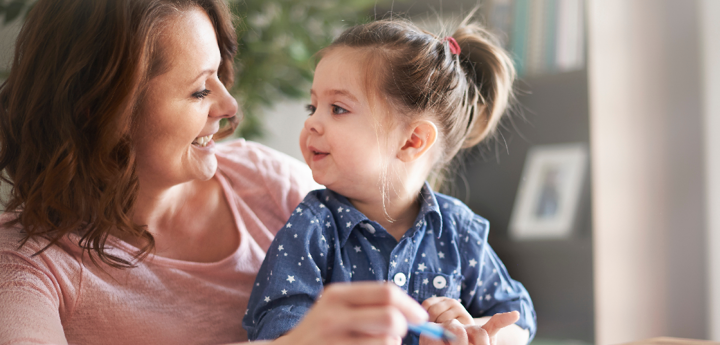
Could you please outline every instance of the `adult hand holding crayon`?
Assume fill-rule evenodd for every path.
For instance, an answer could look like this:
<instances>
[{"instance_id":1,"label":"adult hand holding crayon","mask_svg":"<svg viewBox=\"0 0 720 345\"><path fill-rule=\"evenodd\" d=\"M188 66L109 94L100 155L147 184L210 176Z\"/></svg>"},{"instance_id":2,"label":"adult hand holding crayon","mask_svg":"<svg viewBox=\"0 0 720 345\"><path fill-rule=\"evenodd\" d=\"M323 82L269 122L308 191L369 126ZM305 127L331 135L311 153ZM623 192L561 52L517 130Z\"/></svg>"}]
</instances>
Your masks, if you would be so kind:
<instances>
[{"instance_id":1,"label":"adult hand holding crayon","mask_svg":"<svg viewBox=\"0 0 720 345\"><path fill-rule=\"evenodd\" d=\"M272 344L305 345L371 344L400 344L402 337L406 334L408 323L421 324L427 321L427 313L420 305L394 284L371 282L357 282L352 284L344 283L335 283L326 287L321 296L297 327Z\"/></svg>"}]
</instances>

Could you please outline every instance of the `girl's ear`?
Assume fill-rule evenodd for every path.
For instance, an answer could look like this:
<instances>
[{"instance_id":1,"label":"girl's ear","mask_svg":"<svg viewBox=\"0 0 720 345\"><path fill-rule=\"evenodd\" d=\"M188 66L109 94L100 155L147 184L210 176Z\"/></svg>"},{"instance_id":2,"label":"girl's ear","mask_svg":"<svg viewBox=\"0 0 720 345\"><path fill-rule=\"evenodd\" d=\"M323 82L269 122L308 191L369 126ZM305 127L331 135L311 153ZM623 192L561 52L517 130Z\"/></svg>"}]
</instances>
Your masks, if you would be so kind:
<instances>
[{"instance_id":1,"label":"girl's ear","mask_svg":"<svg viewBox=\"0 0 720 345\"><path fill-rule=\"evenodd\" d=\"M404 162L409 162L421 157L423 155L433 146L437 138L437 127L432 121L422 120L415 123L414 124L409 135L400 149L398 153L398 158Z\"/></svg>"}]
</instances>

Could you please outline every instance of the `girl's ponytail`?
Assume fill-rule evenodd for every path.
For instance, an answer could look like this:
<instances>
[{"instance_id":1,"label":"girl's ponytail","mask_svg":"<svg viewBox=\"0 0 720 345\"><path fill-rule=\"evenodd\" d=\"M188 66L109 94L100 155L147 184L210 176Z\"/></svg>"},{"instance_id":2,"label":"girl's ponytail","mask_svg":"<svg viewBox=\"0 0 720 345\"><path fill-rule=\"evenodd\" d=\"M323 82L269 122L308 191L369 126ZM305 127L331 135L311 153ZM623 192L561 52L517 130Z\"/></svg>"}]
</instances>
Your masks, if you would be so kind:
<instances>
[{"instance_id":1,"label":"girl's ponytail","mask_svg":"<svg viewBox=\"0 0 720 345\"><path fill-rule=\"evenodd\" d=\"M478 24L463 24L451 35L458 43L461 49L460 56L460 62L468 81L467 97L470 117L465 138L461 147L466 148L474 146L493 133L513 96L512 87L516 74L512 60L496 39Z\"/></svg>"}]
</instances>

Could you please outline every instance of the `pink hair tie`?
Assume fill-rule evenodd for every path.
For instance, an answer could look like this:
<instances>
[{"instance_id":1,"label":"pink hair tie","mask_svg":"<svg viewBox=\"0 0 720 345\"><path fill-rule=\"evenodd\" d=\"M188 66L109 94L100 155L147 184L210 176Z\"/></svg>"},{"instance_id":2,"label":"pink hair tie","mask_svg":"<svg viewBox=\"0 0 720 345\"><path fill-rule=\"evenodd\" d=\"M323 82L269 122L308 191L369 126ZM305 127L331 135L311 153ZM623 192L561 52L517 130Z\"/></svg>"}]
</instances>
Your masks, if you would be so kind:
<instances>
[{"instance_id":1,"label":"pink hair tie","mask_svg":"<svg viewBox=\"0 0 720 345\"><path fill-rule=\"evenodd\" d=\"M452 37L446 37L442 40L445 42L448 42L449 48L451 53L455 55L459 55L461 53L461 49L459 45L456 40Z\"/></svg>"}]
</instances>

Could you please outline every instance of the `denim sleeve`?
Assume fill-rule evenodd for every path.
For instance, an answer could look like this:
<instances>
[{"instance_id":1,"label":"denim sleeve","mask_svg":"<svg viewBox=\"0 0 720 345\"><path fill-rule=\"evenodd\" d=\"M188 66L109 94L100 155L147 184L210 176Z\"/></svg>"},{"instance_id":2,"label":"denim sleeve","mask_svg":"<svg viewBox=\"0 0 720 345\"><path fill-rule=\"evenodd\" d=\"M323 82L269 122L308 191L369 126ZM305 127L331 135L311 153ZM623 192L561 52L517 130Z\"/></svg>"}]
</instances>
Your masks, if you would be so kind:
<instances>
[{"instance_id":1,"label":"denim sleeve","mask_svg":"<svg viewBox=\"0 0 720 345\"><path fill-rule=\"evenodd\" d=\"M268 251L255 281L242 326L248 331L248 340L257 340L276 339L296 326L321 293L327 272L328 246L323 228L318 221L323 217L314 213L302 203L293 213L286 225L278 232Z\"/></svg>"},{"instance_id":2,"label":"denim sleeve","mask_svg":"<svg viewBox=\"0 0 720 345\"><path fill-rule=\"evenodd\" d=\"M489 222L482 217L477 216L465 223L464 227L458 229L461 252L464 252L462 267L464 280L461 298L466 308L471 315L476 318L515 310L520 313L520 319L515 323L520 327L529 331L531 342L536 332L536 316L531 298L523 285L510 277L504 265L487 242L487 236L489 228Z\"/></svg>"}]
</instances>

